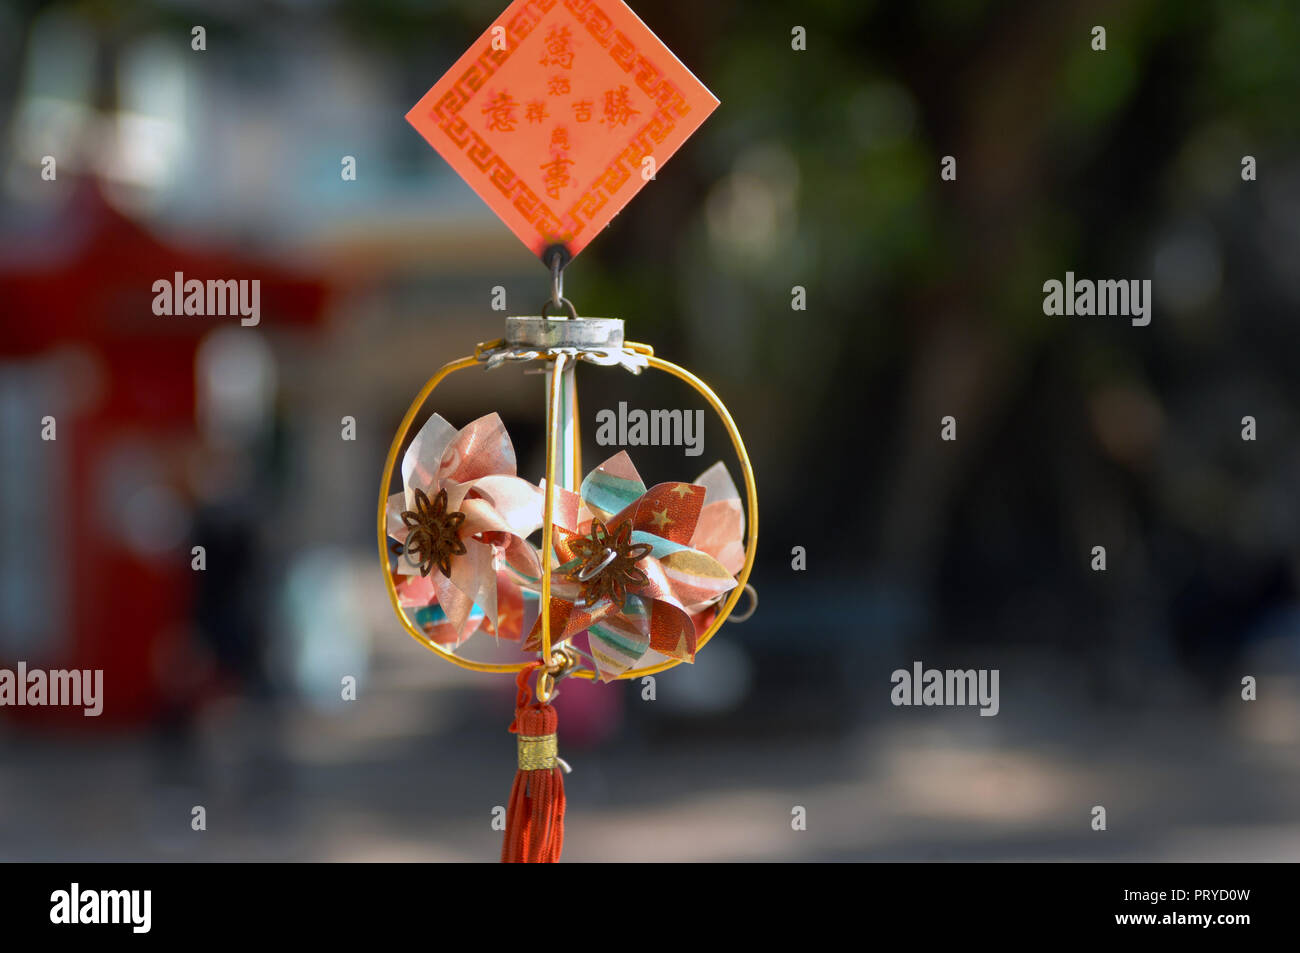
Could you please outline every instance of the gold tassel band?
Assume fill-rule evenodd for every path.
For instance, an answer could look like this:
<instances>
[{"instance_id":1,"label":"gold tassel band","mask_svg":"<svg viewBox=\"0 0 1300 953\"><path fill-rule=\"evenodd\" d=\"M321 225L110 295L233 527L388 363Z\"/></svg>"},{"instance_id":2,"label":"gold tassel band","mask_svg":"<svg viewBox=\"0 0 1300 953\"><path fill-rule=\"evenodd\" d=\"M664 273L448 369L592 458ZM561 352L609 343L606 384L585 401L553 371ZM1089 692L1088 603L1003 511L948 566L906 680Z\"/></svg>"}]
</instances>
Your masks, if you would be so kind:
<instances>
[{"instance_id":1,"label":"gold tassel band","mask_svg":"<svg viewBox=\"0 0 1300 953\"><path fill-rule=\"evenodd\" d=\"M518 735L518 769L522 771L545 770L557 767L557 735L553 733L548 735L534 736Z\"/></svg>"}]
</instances>

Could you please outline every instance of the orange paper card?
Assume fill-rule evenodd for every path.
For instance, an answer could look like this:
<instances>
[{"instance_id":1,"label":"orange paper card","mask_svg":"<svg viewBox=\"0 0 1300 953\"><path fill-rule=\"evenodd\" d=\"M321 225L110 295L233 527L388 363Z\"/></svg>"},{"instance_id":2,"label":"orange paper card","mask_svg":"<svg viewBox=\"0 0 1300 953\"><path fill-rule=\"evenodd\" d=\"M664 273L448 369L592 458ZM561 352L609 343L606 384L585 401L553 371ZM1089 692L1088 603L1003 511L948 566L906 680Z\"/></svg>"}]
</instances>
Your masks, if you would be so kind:
<instances>
[{"instance_id":1,"label":"orange paper card","mask_svg":"<svg viewBox=\"0 0 1300 953\"><path fill-rule=\"evenodd\" d=\"M575 256L625 206L716 107L719 102L621 0L516 0L405 117L475 190L537 256L558 243Z\"/></svg>"}]
</instances>

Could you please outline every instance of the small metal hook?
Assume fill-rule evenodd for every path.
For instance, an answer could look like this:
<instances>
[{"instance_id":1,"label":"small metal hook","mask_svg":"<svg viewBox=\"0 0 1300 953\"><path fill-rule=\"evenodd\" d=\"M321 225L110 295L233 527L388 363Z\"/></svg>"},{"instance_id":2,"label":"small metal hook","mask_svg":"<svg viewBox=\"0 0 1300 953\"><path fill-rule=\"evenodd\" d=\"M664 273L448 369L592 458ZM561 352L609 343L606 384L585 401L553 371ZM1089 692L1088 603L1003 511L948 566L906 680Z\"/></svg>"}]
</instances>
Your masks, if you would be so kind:
<instances>
[{"instance_id":1,"label":"small metal hook","mask_svg":"<svg viewBox=\"0 0 1300 953\"><path fill-rule=\"evenodd\" d=\"M552 288L551 305L557 309L561 307L564 300L563 293L563 254L558 248L552 251L550 257L551 283Z\"/></svg>"},{"instance_id":2,"label":"small metal hook","mask_svg":"<svg viewBox=\"0 0 1300 953\"><path fill-rule=\"evenodd\" d=\"M554 648L549 663L543 665L538 675L535 692L538 701L546 705L558 695L557 683L569 675L577 668L579 661L570 646L559 646Z\"/></svg>"},{"instance_id":3,"label":"small metal hook","mask_svg":"<svg viewBox=\"0 0 1300 953\"><path fill-rule=\"evenodd\" d=\"M545 319L551 311L557 312L564 311L570 320L577 320L576 307L563 295L563 271L572 257L562 244L557 244L548 248L543 254L543 261L548 265L551 275L551 298L542 306L541 316Z\"/></svg>"}]
</instances>

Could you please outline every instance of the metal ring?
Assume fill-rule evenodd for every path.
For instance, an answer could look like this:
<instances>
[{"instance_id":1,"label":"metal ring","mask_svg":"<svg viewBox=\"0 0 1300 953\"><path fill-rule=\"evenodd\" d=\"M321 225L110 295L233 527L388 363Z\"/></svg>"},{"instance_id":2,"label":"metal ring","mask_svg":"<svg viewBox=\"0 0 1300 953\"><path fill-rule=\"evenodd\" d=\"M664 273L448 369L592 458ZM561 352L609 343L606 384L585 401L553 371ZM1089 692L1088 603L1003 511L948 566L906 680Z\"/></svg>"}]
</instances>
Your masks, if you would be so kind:
<instances>
[{"instance_id":1,"label":"metal ring","mask_svg":"<svg viewBox=\"0 0 1300 953\"><path fill-rule=\"evenodd\" d=\"M572 320L578 320L576 309L572 302L565 298L561 297L558 303L550 301L548 301L542 306L540 314L541 318L550 318L548 311L553 305L558 308L562 307L567 314L567 317Z\"/></svg>"},{"instance_id":2,"label":"metal ring","mask_svg":"<svg viewBox=\"0 0 1300 953\"><path fill-rule=\"evenodd\" d=\"M754 615L758 606L758 598L756 589L752 584L746 583L744 590L750 597L750 604L744 614L738 615L733 611L728 618L728 622L738 623L745 622Z\"/></svg>"},{"instance_id":3,"label":"metal ring","mask_svg":"<svg viewBox=\"0 0 1300 953\"><path fill-rule=\"evenodd\" d=\"M578 665L579 660L574 650L568 645L561 645L554 649L551 656L551 661L549 665L544 666L545 671L558 681L570 673Z\"/></svg>"},{"instance_id":4,"label":"metal ring","mask_svg":"<svg viewBox=\"0 0 1300 953\"><path fill-rule=\"evenodd\" d=\"M591 569L584 569L579 571L576 576L577 581L585 583L596 577L615 560L618 558L618 552L607 547L605 551L605 557L599 565Z\"/></svg>"}]
</instances>

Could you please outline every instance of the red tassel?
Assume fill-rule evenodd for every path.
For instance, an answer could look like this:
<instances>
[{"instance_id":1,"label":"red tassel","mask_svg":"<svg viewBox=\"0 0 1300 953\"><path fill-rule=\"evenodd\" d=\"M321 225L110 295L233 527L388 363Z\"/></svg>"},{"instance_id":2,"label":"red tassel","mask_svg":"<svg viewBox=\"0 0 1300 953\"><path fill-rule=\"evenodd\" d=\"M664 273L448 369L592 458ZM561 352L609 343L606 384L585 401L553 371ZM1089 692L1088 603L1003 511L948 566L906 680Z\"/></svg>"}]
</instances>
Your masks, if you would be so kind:
<instances>
[{"instance_id":1,"label":"red tassel","mask_svg":"<svg viewBox=\"0 0 1300 953\"><path fill-rule=\"evenodd\" d=\"M556 754L557 715L553 706L530 700L531 696L527 684L532 668L520 672L516 679L518 688L515 718L509 730L519 736L519 765L509 801L502 854L502 863L558 863L562 849L565 800L563 777Z\"/></svg>"}]
</instances>

